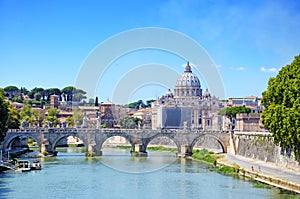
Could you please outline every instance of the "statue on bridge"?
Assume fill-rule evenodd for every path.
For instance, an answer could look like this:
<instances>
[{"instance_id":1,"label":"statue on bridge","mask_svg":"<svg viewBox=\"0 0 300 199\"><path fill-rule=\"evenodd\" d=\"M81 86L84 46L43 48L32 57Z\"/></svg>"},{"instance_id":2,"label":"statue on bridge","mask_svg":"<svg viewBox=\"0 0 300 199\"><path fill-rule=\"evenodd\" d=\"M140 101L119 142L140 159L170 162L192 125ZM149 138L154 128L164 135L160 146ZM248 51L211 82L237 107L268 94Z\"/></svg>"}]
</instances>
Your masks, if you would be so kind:
<instances>
[{"instance_id":1,"label":"statue on bridge","mask_svg":"<svg viewBox=\"0 0 300 199\"><path fill-rule=\"evenodd\" d=\"M87 127L87 119L86 112L84 112L83 120L82 125L82 127Z\"/></svg>"},{"instance_id":2,"label":"statue on bridge","mask_svg":"<svg viewBox=\"0 0 300 199\"><path fill-rule=\"evenodd\" d=\"M97 128L101 128L101 120L99 115L97 118Z\"/></svg>"}]
</instances>

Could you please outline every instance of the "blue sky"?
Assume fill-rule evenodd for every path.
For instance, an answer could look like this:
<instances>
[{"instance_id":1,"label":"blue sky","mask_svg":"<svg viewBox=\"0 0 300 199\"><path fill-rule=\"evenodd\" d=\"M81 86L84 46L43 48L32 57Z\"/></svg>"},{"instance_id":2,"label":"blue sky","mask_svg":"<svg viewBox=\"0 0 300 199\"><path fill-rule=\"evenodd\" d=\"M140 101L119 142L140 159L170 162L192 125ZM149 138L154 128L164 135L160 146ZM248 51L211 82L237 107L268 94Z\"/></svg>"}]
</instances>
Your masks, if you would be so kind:
<instances>
[{"instance_id":1,"label":"blue sky","mask_svg":"<svg viewBox=\"0 0 300 199\"><path fill-rule=\"evenodd\" d=\"M204 48L216 65L224 85L226 97L261 96L261 92L267 88L268 78L275 76L280 68L292 62L293 58L300 53L300 3L296 1L196 1L163 0L125 1L92 1L70 0L34 1L0 0L0 87L11 85L22 86L31 89L35 87L42 87L46 88L55 87L62 88L69 85L73 85L83 63L94 49L100 44L110 38L122 32L137 28L150 27L157 27L170 29L182 33L195 41ZM99 96L102 101L112 97L116 81L120 80L129 72L143 64L156 63L166 65L178 73L182 73L185 60L165 52L149 50L145 50L138 52L133 52L119 58L107 69L104 77L94 84L99 84L95 93L90 93L89 97ZM146 99L154 98L166 92L166 86L153 83L137 88L131 93L130 98L116 103L123 103L141 98ZM209 86L201 79L203 89Z\"/></svg>"}]
</instances>

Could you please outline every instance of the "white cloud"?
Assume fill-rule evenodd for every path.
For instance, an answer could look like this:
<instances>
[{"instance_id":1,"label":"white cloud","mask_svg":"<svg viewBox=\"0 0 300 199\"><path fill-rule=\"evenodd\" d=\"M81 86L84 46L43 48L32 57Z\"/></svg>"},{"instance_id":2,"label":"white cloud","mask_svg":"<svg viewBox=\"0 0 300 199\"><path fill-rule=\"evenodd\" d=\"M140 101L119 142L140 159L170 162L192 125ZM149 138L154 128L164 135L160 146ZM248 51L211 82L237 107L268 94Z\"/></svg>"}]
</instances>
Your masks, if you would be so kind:
<instances>
[{"instance_id":1,"label":"white cloud","mask_svg":"<svg viewBox=\"0 0 300 199\"><path fill-rule=\"evenodd\" d=\"M215 66L217 68L221 68L223 66L221 64L217 64L215 65L211 65L214 67Z\"/></svg>"},{"instance_id":2,"label":"white cloud","mask_svg":"<svg viewBox=\"0 0 300 199\"><path fill-rule=\"evenodd\" d=\"M278 71L278 69L273 67L271 68L260 67L262 68L260 69L263 73L264 72L274 73Z\"/></svg>"},{"instance_id":3,"label":"white cloud","mask_svg":"<svg viewBox=\"0 0 300 199\"><path fill-rule=\"evenodd\" d=\"M242 71L246 70L246 68L241 66L242 67L230 67L231 70Z\"/></svg>"}]
</instances>

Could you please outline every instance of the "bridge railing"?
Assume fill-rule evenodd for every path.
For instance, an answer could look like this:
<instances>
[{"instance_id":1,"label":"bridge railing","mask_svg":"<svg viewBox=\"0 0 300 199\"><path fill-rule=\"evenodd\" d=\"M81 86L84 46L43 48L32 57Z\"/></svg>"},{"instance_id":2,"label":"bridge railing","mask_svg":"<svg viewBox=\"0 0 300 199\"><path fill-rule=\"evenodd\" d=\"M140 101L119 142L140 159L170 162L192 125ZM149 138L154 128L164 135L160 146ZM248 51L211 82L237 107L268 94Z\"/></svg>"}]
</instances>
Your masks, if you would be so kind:
<instances>
[{"instance_id":1,"label":"bridge railing","mask_svg":"<svg viewBox=\"0 0 300 199\"><path fill-rule=\"evenodd\" d=\"M38 132L36 133L49 132L64 132L77 131L77 129L75 128L44 128L38 127L40 128L26 128L14 129L10 129L6 132L9 133L17 133L15 132L24 133L33 133Z\"/></svg>"},{"instance_id":2,"label":"bridge railing","mask_svg":"<svg viewBox=\"0 0 300 199\"><path fill-rule=\"evenodd\" d=\"M77 132L92 131L96 130L105 133L126 133L130 134L147 133L190 133L188 132L200 134L203 133L228 133L228 131L214 130L208 129L210 130L200 129L195 129L197 130L191 129L159 129L155 130L149 129L130 129L110 128L103 128L99 129L95 128L48 128L37 127L33 128L28 128L14 129L10 129L6 132L9 133L48 133L46 132L53 133L64 133Z\"/></svg>"},{"instance_id":3,"label":"bridge railing","mask_svg":"<svg viewBox=\"0 0 300 199\"><path fill-rule=\"evenodd\" d=\"M9 133L13 133L18 132L25 133L40 132L48 131L48 129L46 128L21 128L19 129L10 129L6 132Z\"/></svg>"}]
</instances>

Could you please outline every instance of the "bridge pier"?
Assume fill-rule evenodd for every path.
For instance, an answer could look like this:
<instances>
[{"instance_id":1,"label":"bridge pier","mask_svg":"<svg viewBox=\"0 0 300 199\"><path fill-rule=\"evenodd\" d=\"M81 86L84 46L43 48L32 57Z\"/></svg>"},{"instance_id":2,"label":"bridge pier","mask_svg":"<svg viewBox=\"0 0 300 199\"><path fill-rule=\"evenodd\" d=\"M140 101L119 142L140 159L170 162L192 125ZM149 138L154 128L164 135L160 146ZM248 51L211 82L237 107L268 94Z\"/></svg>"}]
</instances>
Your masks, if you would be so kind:
<instances>
[{"instance_id":1,"label":"bridge pier","mask_svg":"<svg viewBox=\"0 0 300 199\"><path fill-rule=\"evenodd\" d=\"M98 146L97 148L97 145L93 144L89 144L87 148L87 152L88 151L86 155L89 156L93 157L96 156L102 156L103 152L102 154L101 148L100 150Z\"/></svg>"},{"instance_id":2,"label":"bridge pier","mask_svg":"<svg viewBox=\"0 0 300 199\"><path fill-rule=\"evenodd\" d=\"M51 146L47 140L44 140L42 144L40 146L40 153L44 155L45 156L50 155L55 156L57 155L57 151L56 151L52 149L52 144Z\"/></svg>"},{"instance_id":3,"label":"bridge pier","mask_svg":"<svg viewBox=\"0 0 300 199\"><path fill-rule=\"evenodd\" d=\"M180 157L184 158L188 156L191 156L192 155L192 151L191 146L187 145L182 145L181 147L181 151L182 152L178 153L178 157Z\"/></svg>"},{"instance_id":4,"label":"bridge pier","mask_svg":"<svg viewBox=\"0 0 300 199\"><path fill-rule=\"evenodd\" d=\"M141 144L135 144L132 149L133 149L131 152L131 156L136 157L147 157L146 146Z\"/></svg>"},{"instance_id":5,"label":"bridge pier","mask_svg":"<svg viewBox=\"0 0 300 199\"><path fill-rule=\"evenodd\" d=\"M234 135L234 134L233 130L231 133L230 131L230 135L229 144L227 148L227 153L234 155L236 155L236 150L237 148Z\"/></svg>"}]
</instances>

